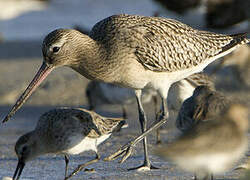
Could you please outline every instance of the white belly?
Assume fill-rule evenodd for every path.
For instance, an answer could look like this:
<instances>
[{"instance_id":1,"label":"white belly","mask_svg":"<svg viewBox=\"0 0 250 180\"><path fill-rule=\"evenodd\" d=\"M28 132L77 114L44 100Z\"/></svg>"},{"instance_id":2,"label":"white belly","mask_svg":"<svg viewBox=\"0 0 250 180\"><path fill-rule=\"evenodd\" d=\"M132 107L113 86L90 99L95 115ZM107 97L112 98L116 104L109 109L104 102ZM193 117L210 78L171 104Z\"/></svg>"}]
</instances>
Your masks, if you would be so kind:
<instances>
[{"instance_id":1,"label":"white belly","mask_svg":"<svg viewBox=\"0 0 250 180\"><path fill-rule=\"evenodd\" d=\"M175 162L184 170L195 173L196 171L203 170L216 174L222 173L231 168L232 168L233 164L241 158L244 154L244 153L247 149L247 145L246 143L233 152L229 153L206 154L194 156L186 157L185 159L180 157L176 157Z\"/></svg>"},{"instance_id":2,"label":"white belly","mask_svg":"<svg viewBox=\"0 0 250 180\"><path fill-rule=\"evenodd\" d=\"M64 151L63 152L67 154L77 154L81 153L85 151L89 151L91 150L97 152L97 146L108 138L112 134L107 134L95 139L96 138L92 138L86 137L83 139L76 145L71 148Z\"/></svg>"},{"instance_id":3,"label":"white belly","mask_svg":"<svg viewBox=\"0 0 250 180\"><path fill-rule=\"evenodd\" d=\"M186 80L184 79L180 81L173 84L169 90L169 92L167 100L168 105L169 109L176 111L180 111L179 110L182 104L187 98L191 97L195 88Z\"/></svg>"}]
</instances>

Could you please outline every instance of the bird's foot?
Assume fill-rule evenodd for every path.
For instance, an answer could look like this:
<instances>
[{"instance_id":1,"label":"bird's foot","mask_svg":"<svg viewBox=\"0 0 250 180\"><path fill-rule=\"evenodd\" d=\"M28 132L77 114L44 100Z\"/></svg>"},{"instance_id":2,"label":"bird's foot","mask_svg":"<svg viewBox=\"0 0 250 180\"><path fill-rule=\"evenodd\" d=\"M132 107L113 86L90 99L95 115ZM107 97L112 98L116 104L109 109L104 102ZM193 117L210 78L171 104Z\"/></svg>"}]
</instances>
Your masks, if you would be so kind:
<instances>
[{"instance_id":1,"label":"bird's foot","mask_svg":"<svg viewBox=\"0 0 250 180\"><path fill-rule=\"evenodd\" d=\"M164 113L163 109L162 111L161 109L156 115L156 122L155 120L156 123L159 122L164 119L168 119L169 115L168 111Z\"/></svg>"},{"instance_id":2,"label":"bird's foot","mask_svg":"<svg viewBox=\"0 0 250 180\"><path fill-rule=\"evenodd\" d=\"M96 158L87 162L83 164L78 165L78 166L69 176L65 177L65 179L63 180L67 180L74 176L79 172L85 167L89 165L99 161L100 157L98 154L97 154Z\"/></svg>"},{"instance_id":3,"label":"bird's foot","mask_svg":"<svg viewBox=\"0 0 250 180\"><path fill-rule=\"evenodd\" d=\"M122 163L132 154L133 146L134 148L134 143L132 142L130 143L129 143L120 148L119 150L109 156L105 158L104 157L104 161L111 161L116 159L121 156L123 158L120 161L120 163Z\"/></svg>"},{"instance_id":4,"label":"bird's foot","mask_svg":"<svg viewBox=\"0 0 250 180\"><path fill-rule=\"evenodd\" d=\"M122 163L132 154L134 146L135 145L134 142L130 142L132 143L129 143L120 148L120 149L111 155L105 158L104 161L111 161L116 159L121 156L123 158L118 162ZM145 162L143 164L137 167L127 169L130 171L131 170L143 171L147 171L155 169L159 169L160 168L153 166L151 163Z\"/></svg>"},{"instance_id":5,"label":"bird's foot","mask_svg":"<svg viewBox=\"0 0 250 180\"><path fill-rule=\"evenodd\" d=\"M63 180L67 180L74 176L79 172L86 166L84 165L78 165L78 166L69 176L65 177L65 179Z\"/></svg>"},{"instance_id":6,"label":"bird's foot","mask_svg":"<svg viewBox=\"0 0 250 180\"><path fill-rule=\"evenodd\" d=\"M130 171L131 170L143 171L147 171L157 169L161 169L157 167L156 167L149 163L150 164L146 163L145 163L137 167L127 169Z\"/></svg>"},{"instance_id":7,"label":"bird's foot","mask_svg":"<svg viewBox=\"0 0 250 180\"><path fill-rule=\"evenodd\" d=\"M91 173L95 172L95 169L94 168L90 168L89 170L89 168L85 168L84 171L85 172Z\"/></svg>"},{"instance_id":8,"label":"bird's foot","mask_svg":"<svg viewBox=\"0 0 250 180\"><path fill-rule=\"evenodd\" d=\"M158 145L162 144L162 141L160 140L156 140L156 145Z\"/></svg>"},{"instance_id":9,"label":"bird's foot","mask_svg":"<svg viewBox=\"0 0 250 180\"><path fill-rule=\"evenodd\" d=\"M155 129L156 129L166 122L167 119L165 118L155 124L150 128L147 130L142 134L137 137L133 140L122 147L116 152L105 158L104 161L111 161L116 159L121 156L122 158L120 162L121 163L123 163L132 153L132 151L136 144L139 142L146 136Z\"/></svg>"}]
</instances>

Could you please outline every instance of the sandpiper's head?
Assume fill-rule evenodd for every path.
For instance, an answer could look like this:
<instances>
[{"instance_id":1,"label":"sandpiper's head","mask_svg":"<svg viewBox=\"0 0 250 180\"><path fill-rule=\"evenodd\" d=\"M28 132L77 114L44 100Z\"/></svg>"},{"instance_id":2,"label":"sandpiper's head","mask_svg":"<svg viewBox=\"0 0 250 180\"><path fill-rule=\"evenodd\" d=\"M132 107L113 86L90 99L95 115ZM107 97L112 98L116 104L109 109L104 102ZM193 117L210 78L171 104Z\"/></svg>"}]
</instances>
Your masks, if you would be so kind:
<instances>
[{"instance_id":1,"label":"sandpiper's head","mask_svg":"<svg viewBox=\"0 0 250 180\"><path fill-rule=\"evenodd\" d=\"M15 113L25 102L36 88L37 88L54 68L67 65L69 66L77 63L76 60L79 60L78 55L79 48L75 48L79 43L77 42L81 41L81 36L86 37L86 34L85 36L79 32L75 30L65 29L59 29L50 33L46 36L44 40L42 49L44 58L43 64L42 65L33 79L22 95L19 98L14 105L9 113L2 122L8 121Z\"/></svg>"},{"instance_id":2,"label":"sandpiper's head","mask_svg":"<svg viewBox=\"0 0 250 180\"><path fill-rule=\"evenodd\" d=\"M20 137L17 141L15 147L15 151L18 158L18 162L13 178L13 180L18 180L21 175L21 174L26 162L38 156L37 148L37 143L35 139L33 138L32 133L33 132L30 132Z\"/></svg>"},{"instance_id":3,"label":"sandpiper's head","mask_svg":"<svg viewBox=\"0 0 250 180\"><path fill-rule=\"evenodd\" d=\"M200 86L196 87L193 93L194 98L195 97L200 96L202 99L202 97L206 97L213 93L214 91L212 87L201 85L203 86Z\"/></svg>"}]
</instances>

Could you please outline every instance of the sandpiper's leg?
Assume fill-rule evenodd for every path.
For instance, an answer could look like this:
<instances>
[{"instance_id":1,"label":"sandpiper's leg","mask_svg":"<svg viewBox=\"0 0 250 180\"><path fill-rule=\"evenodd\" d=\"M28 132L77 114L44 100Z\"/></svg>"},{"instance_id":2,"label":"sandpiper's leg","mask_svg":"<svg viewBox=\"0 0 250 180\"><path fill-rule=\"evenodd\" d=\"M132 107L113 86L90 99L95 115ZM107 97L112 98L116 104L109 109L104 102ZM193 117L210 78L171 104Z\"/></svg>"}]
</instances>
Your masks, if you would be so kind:
<instances>
[{"instance_id":1,"label":"sandpiper's leg","mask_svg":"<svg viewBox=\"0 0 250 180\"><path fill-rule=\"evenodd\" d=\"M123 118L126 119L127 119L127 114L125 105L122 105L122 110Z\"/></svg>"},{"instance_id":2,"label":"sandpiper's leg","mask_svg":"<svg viewBox=\"0 0 250 180\"><path fill-rule=\"evenodd\" d=\"M68 167L69 159L68 155L66 155L64 156L65 160L65 179L67 177Z\"/></svg>"},{"instance_id":3,"label":"sandpiper's leg","mask_svg":"<svg viewBox=\"0 0 250 180\"><path fill-rule=\"evenodd\" d=\"M212 173L210 177L211 179L211 180L215 179L213 178L213 174Z\"/></svg>"},{"instance_id":4,"label":"sandpiper's leg","mask_svg":"<svg viewBox=\"0 0 250 180\"><path fill-rule=\"evenodd\" d=\"M160 130L159 127L156 131L156 144L161 144L162 142L160 136Z\"/></svg>"},{"instance_id":5,"label":"sandpiper's leg","mask_svg":"<svg viewBox=\"0 0 250 180\"><path fill-rule=\"evenodd\" d=\"M157 96L153 96L154 109L155 119L155 123L159 122L157 121L158 119L158 113L159 115L157 108ZM156 144L160 144L161 143L160 136L160 131L158 128L156 131Z\"/></svg>"},{"instance_id":6,"label":"sandpiper's leg","mask_svg":"<svg viewBox=\"0 0 250 180\"><path fill-rule=\"evenodd\" d=\"M149 129L145 131L139 136L122 147L116 152L109 156L104 159L104 160L109 161L113 160L121 156L122 158L120 162L121 163L123 163L132 153L133 147L135 147L137 143L141 141L145 137L154 130L158 128L166 122L168 117L167 100L166 102L167 92L164 97L163 95L162 98L162 108L161 115L159 115L160 120L149 128ZM151 165L147 167L150 167L152 170L152 165L148 164ZM145 162L144 163L145 165Z\"/></svg>"},{"instance_id":7,"label":"sandpiper's leg","mask_svg":"<svg viewBox=\"0 0 250 180\"><path fill-rule=\"evenodd\" d=\"M157 123L159 119L158 116L161 112L158 112L157 107L157 96L153 96L154 107L155 119L155 123ZM156 129L156 144L161 144L160 132L160 128Z\"/></svg>"},{"instance_id":8,"label":"sandpiper's leg","mask_svg":"<svg viewBox=\"0 0 250 180\"><path fill-rule=\"evenodd\" d=\"M166 122L167 118L168 118L169 114L167 106L166 94L164 97L164 94L161 94L162 105L161 110L160 112L156 113L155 123L157 124L157 122L164 121ZM160 144L161 143L160 134L160 128L157 128L156 131L156 144Z\"/></svg>"},{"instance_id":9,"label":"sandpiper's leg","mask_svg":"<svg viewBox=\"0 0 250 180\"><path fill-rule=\"evenodd\" d=\"M155 96L153 97L155 112L155 123L157 123L159 119L160 118L158 118L161 112L157 112L157 97ZM156 131L156 144L161 144L160 132L160 128L157 128Z\"/></svg>"},{"instance_id":10,"label":"sandpiper's leg","mask_svg":"<svg viewBox=\"0 0 250 180\"><path fill-rule=\"evenodd\" d=\"M91 164L98 162L100 159L100 154L99 156L98 152L96 152L96 156L95 159L89 161L83 164L78 165L78 167L67 177L65 177L65 180L66 180L72 177L82 170L83 168Z\"/></svg>"}]
</instances>

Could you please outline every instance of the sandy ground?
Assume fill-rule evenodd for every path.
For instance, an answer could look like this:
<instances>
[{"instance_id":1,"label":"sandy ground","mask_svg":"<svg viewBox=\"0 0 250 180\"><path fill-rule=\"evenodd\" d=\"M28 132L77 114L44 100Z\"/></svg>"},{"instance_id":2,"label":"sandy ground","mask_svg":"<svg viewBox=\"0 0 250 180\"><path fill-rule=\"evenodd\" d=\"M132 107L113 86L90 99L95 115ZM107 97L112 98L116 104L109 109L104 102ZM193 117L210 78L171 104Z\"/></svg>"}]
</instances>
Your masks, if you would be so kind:
<instances>
[{"instance_id":1,"label":"sandy ground","mask_svg":"<svg viewBox=\"0 0 250 180\"><path fill-rule=\"evenodd\" d=\"M59 68L50 74L47 79L32 96L19 112L8 122L0 126L0 178L6 176L12 176L14 172L17 162L17 158L14 152L14 145L19 136L33 129L40 115L50 109L60 106L80 106L87 107L85 93L85 88L88 81L69 68ZM34 76L42 61L40 49L40 42L34 41L10 42L0 44L0 120L6 115L10 108ZM143 160L142 144L138 145L133 155L124 164L119 164L117 160L112 162L105 162L101 161L95 165L91 165L90 168L95 168L95 172L90 173L84 172L80 172L74 179L182 179L192 179L192 174L185 173L172 164L151 154L156 145L154 135L149 135L149 144L150 158L156 166L162 169L146 172L127 171L127 168L133 167L140 164ZM64 160L62 156L50 155L45 155L27 163L21 179L63 179L64 173ZM113 135L107 142L100 146L100 154L105 157L112 153L131 139L139 134L139 124L137 118L136 104L132 104L128 110L128 120L129 128L125 129L118 133ZM218 73L216 80L217 84L223 82L224 84L217 87L227 95L235 97L250 107L250 95L249 90L241 88L241 84L236 82L229 70L222 73ZM93 158L93 153L83 153L83 154L70 157L70 172L79 164ZM119 106L106 106L97 110L101 115L121 117L121 110ZM168 125L168 131L163 131L163 141L167 143L171 141L176 135L176 131L173 125L175 121L170 121ZM239 179L240 172L233 172L228 172L219 176L218 179ZM146 104L145 109L148 114L150 123L154 119L153 110L150 104Z\"/></svg>"}]
</instances>

